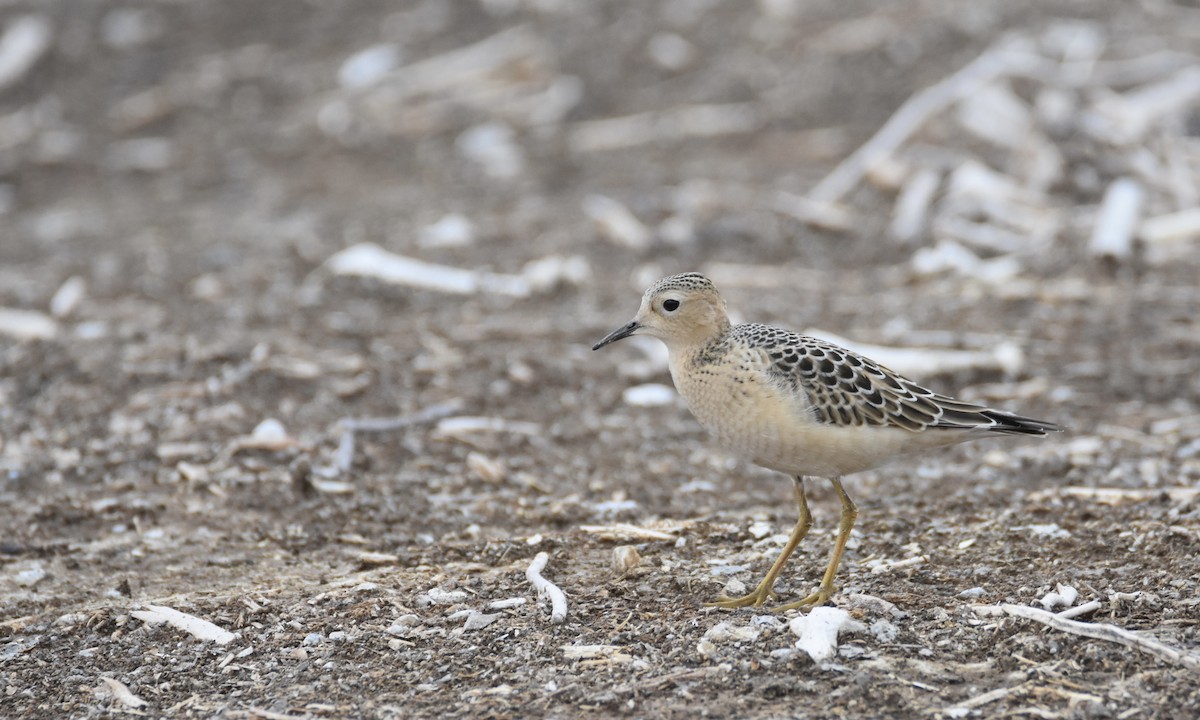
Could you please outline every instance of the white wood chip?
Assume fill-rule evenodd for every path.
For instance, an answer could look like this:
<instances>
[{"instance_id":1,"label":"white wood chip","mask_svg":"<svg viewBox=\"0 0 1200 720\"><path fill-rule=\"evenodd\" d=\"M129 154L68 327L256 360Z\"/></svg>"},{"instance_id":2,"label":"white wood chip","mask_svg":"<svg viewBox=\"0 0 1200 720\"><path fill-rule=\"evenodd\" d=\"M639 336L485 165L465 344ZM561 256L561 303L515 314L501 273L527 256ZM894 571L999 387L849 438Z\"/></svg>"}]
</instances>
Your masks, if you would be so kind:
<instances>
[{"instance_id":1,"label":"white wood chip","mask_svg":"<svg viewBox=\"0 0 1200 720\"><path fill-rule=\"evenodd\" d=\"M1128 258L1132 251L1134 233L1140 217L1144 194L1141 184L1130 178L1119 178L1108 186L1095 222L1089 244L1089 252L1094 256L1122 260Z\"/></svg>"},{"instance_id":2,"label":"white wood chip","mask_svg":"<svg viewBox=\"0 0 1200 720\"><path fill-rule=\"evenodd\" d=\"M532 291L529 281L522 276L490 273L437 264L389 252L372 243L361 243L340 251L329 258L327 265L334 274L373 278L387 283L463 295L481 293L520 297L527 297Z\"/></svg>"},{"instance_id":3,"label":"white wood chip","mask_svg":"<svg viewBox=\"0 0 1200 720\"><path fill-rule=\"evenodd\" d=\"M605 539L616 540L630 540L634 539L672 541L676 540L677 536L671 533L625 523L618 523L606 525L586 525L579 527L582 532L597 535Z\"/></svg>"},{"instance_id":4,"label":"white wood chip","mask_svg":"<svg viewBox=\"0 0 1200 720\"><path fill-rule=\"evenodd\" d=\"M0 335L5 335L21 340L38 340L54 338L58 331L58 323L52 318L40 312L28 310L5 308L0 308Z\"/></svg>"},{"instance_id":5,"label":"white wood chip","mask_svg":"<svg viewBox=\"0 0 1200 720\"><path fill-rule=\"evenodd\" d=\"M62 318L72 314L86 294L87 283L81 276L72 276L62 284L51 298L49 306L52 315L57 318Z\"/></svg>"},{"instance_id":6,"label":"white wood chip","mask_svg":"<svg viewBox=\"0 0 1200 720\"><path fill-rule=\"evenodd\" d=\"M551 602L551 623L558 624L565 622L568 610L566 597L562 590L540 574L548 562L549 557L546 552L539 552L526 571L526 577L537 591L540 597L548 597Z\"/></svg>"},{"instance_id":7,"label":"white wood chip","mask_svg":"<svg viewBox=\"0 0 1200 720\"><path fill-rule=\"evenodd\" d=\"M166 606L146 605L146 610L132 611L132 616L149 624L156 624L165 623L190 634L202 641L212 641L219 645L224 645L236 639L237 635L227 631L208 621Z\"/></svg>"},{"instance_id":8,"label":"white wood chip","mask_svg":"<svg viewBox=\"0 0 1200 720\"><path fill-rule=\"evenodd\" d=\"M975 369L998 369L1008 376L1018 375L1024 367L1024 353L1015 342L1001 342L991 349L978 351L932 348L905 348L859 343L816 328L809 328L805 333L834 343L870 358L903 375L924 377Z\"/></svg>"},{"instance_id":9,"label":"white wood chip","mask_svg":"<svg viewBox=\"0 0 1200 720\"><path fill-rule=\"evenodd\" d=\"M137 708L142 707L148 704L145 700L136 695L123 683L111 677L101 676L101 679L104 683L114 699L120 704L130 708Z\"/></svg>"},{"instance_id":10,"label":"white wood chip","mask_svg":"<svg viewBox=\"0 0 1200 720\"><path fill-rule=\"evenodd\" d=\"M648 383L631 387L623 391L622 398L626 404L638 407L655 407L668 405L676 401L677 395L673 388L659 383Z\"/></svg>"},{"instance_id":11,"label":"white wood chip","mask_svg":"<svg viewBox=\"0 0 1200 720\"><path fill-rule=\"evenodd\" d=\"M20 81L36 64L51 46L52 39L52 27L49 21L40 15L25 15L11 22L0 37L0 90Z\"/></svg>"}]
</instances>

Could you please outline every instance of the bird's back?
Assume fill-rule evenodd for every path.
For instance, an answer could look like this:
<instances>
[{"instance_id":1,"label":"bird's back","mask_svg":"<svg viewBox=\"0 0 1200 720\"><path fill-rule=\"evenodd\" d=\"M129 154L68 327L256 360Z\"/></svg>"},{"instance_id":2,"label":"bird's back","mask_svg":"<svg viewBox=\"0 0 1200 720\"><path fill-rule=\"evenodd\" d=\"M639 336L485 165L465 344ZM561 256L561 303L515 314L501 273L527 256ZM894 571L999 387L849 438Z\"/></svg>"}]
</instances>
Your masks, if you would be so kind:
<instances>
[{"instance_id":1,"label":"bird's back","mask_svg":"<svg viewBox=\"0 0 1200 720\"><path fill-rule=\"evenodd\" d=\"M697 419L728 449L764 467L799 475L843 475L874 467L892 458L929 447L953 444L992 433L1042 435L1058 429L1056 425L957 400L931 391L854 352L819 339L760 324L742 324L687 353L672 354L671 369L676 386Z\"/></svg>"}]
</instances>

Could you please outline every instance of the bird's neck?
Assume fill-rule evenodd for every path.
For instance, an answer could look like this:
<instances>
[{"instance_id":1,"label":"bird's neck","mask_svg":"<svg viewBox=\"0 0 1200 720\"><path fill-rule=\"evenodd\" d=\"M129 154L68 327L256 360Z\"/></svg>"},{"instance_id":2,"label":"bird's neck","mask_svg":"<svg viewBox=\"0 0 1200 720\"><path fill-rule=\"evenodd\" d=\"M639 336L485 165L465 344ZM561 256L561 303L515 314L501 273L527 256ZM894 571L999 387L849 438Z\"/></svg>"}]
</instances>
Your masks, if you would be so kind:
<instances>
[{"instance_id":1,"label":"bird's neck","mask_svg":"<svg viewBox=\"0 0 1200 720\"><path fill-rule=\"evenodd\" d=\"M688 366L700 366L712 363L724 353L728 347L731 325L726 321L723 326L715 333L689 338L680 338L668 344L668 349L672 370Z\"/></svg>"}]
</instances>

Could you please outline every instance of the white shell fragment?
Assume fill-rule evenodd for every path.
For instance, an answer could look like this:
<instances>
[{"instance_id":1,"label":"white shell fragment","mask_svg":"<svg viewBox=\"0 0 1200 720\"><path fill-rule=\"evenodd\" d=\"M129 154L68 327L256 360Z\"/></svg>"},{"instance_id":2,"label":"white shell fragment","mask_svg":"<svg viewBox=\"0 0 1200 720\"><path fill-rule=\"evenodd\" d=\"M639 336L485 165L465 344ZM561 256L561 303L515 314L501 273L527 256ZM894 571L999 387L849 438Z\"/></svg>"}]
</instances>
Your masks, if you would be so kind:
<instances>
[{"instance_id":1,"label":"white shell fragment","mask_svg":"<svg viewBox=\"0 0 1200 720\"><path fill-rule=\"evenodd\" d=\"M274 418L267 418L260 422L254 429L250 435L237 438L233 443L232 448L235 452L242 450L258 450L275 451L287 449L296 445L297 441L289 435L281 422Z\"/></svg>"},{"instance_id":2,"label":"white shell fragment","mask_svg":"<svg viewBox=\"0 0 1200 720\"><path fill-rule=\"evenodd\" d=\"M863 632L867 629L865 625L852 619L848 612L839 608L829 607L816 607L806 616L802 616L792 619L789 624L790 630L799 637L795 644L797 648L805 652L817 663L824 663L836 655L839 632Z\"/></svg>"},{"instance_id":3,"label":"white shell fragment","mask_svg":"<svg viewBox=\"0 0 1200 720\"><path fill-rule=\"evenodd\" d=\"M237 636L206 620L165 606L151 605L146 605L146 610L132 611L132 616L149 624L157 624L166 623L178 629L182 630L203 641L212 641L219 645L224 645L234 640Z\"/></svg>"},{"instance_id":4,"label":"white shell fragment","mask_svg":"<svg viewBox=\"0 0 1200 720\"><path fill-rule=\"evenodd\" d=\"M1078 597L1078 591L1072 586L1064 585L1060 583L1056 585L1056 590L1047 594L1038 601L1047 610L1054 610L1058 608L1069 608L1073 606Z\"/></svg>"}]
</instances>

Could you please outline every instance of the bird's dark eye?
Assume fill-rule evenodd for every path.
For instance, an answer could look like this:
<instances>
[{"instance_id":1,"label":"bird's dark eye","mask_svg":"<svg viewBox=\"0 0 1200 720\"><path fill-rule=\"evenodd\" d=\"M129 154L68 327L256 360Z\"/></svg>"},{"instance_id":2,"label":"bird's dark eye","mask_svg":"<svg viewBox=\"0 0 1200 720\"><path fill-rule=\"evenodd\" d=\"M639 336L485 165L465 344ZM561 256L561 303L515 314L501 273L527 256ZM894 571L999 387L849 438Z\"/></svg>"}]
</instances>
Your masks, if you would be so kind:
<instances>
[{"instance_id":1,"label":"bird's dark eye","mask_svg":"<svg viewBox=\"0 0 1200 720\"><path fill-rule=\"evenodd\" d=\"M675 299L668 299L664 301L662 306L664 310L668 312L672 312L678 309L680 305L679 301Z\"/></svg>"}]
</instances>

